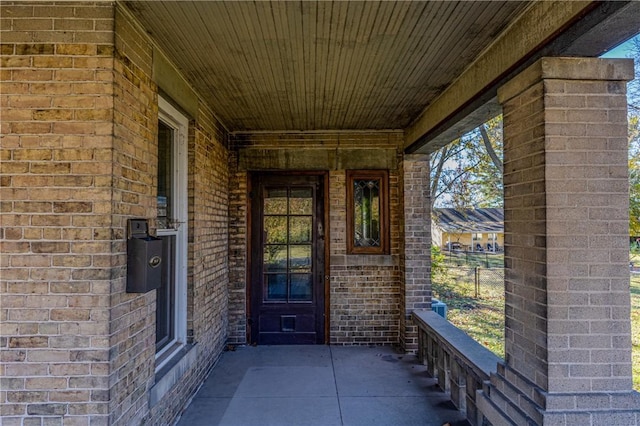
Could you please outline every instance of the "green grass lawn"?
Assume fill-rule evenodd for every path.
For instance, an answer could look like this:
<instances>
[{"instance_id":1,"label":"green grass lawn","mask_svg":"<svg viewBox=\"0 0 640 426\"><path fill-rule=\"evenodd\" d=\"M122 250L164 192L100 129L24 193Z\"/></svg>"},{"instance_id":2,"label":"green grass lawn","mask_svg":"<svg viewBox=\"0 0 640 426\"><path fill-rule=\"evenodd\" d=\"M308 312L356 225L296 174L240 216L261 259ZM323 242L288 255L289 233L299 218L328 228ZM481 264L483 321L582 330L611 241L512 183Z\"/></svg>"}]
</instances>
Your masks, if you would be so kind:
<instances>
[{"instance_id":1,"label":"green grass lawn","mask_svg":"<svg viewBox=\"0 0 640 426\"><path fill-rule=\"evenodd\" d=\"M456 267L447 269L444 273L437 274L434 278L433 288L435 297L446 304L448 309L447 319L459 328L466 332L480 343L491 350L499 356L504 358L504 301L503 286L481 287L479 297L475 298L474 272L473 268Z\"/></svg>"},{"instance_id":2,"label":"green grass lawn","mask_svg":"<svg viewBox=\"0 0 640 426\"><path fill-rule=\"evenodd\" d=\"M447 304L448 310L448 320L458 327L466 332L477 341L501 357L504 357L504 302L503 287L494 285L486 286L481 286L479 294L476 298L473 267L466 267L456 264L435 273L433 280L433 291L436 298ZM634 388L640 392L640 274L631 274L631 309L633 373ZM640 266L640 254L632 255L632 262L635 255L635 264Z\"/></svg>"}]
</instances>

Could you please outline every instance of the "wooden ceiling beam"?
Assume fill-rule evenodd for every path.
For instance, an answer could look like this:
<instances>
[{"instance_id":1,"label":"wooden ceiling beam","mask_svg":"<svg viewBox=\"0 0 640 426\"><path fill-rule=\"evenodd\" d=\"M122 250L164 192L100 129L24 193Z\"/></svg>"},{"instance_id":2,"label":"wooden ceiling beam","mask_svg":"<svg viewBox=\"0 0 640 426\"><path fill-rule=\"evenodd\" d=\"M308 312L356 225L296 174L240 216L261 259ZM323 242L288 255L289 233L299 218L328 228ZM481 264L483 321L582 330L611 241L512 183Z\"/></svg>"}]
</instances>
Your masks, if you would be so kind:
<instances>
[{"instance_id":1,"label":"wooden ceiling beam","mask_svg":"<svg viewBox=\"0 0 640 426\"><path fill-rule=\"evenodd\" d=\"M405 131L405 153L431 153L500 113L500 107L495 99L497 89L503 84L540 57L565 55L596 56L639 31L640 2L541 1L534 3L445 90L433 101Z\"/></svg>"}]
</instances>

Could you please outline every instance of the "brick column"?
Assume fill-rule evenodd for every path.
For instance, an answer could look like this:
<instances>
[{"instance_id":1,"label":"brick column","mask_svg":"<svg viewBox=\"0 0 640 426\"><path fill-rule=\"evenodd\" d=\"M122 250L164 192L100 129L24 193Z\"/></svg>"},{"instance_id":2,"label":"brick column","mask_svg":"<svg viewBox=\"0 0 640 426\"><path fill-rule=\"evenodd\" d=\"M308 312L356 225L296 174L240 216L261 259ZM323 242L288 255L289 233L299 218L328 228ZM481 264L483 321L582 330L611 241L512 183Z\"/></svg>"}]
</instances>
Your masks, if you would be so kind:
<instances>
[{"instance_id":1,"label":"brick column","mask_svg":"<svg viewBox=\"0 0 640 426\"><path fill-rule=\"evenodd\" d=\"M632 61L573 58L543 58L500 89L498 95L504 109L504 152L506 300L505 361L484 391L480 409L493 424L501 424L508 418L517 424L617 424L634 425L640 423L640 395L632 390L628 248L628 190L626 81L633 77Z\"/></svg>"},{"instance_id":2,"label":"brick column","mask_svg":"<svg viewBox=\"0 0 640 426\"><path fill-rule=\"evenodd\" d=\"M401 344L407 352L416 352L418 345L418 338L417 329L410 319L411 312L418 309L431 309L431 264L430 249L431 245L430 188L429 157L422 155L406 155L403 162L404 204L404 277L401 289L401 306L402 314L400 324L400 336Z\"/></svg>"}]
</instances>

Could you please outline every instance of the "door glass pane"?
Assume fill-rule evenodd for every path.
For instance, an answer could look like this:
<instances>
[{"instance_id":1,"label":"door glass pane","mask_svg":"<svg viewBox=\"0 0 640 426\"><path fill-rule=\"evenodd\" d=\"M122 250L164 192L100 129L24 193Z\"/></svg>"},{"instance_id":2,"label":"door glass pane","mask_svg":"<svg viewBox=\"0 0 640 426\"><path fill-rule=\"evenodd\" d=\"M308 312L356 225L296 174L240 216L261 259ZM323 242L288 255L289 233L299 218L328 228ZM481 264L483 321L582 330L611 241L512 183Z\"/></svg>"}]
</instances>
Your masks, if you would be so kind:
<instances>
[{"instance_id":1,"label":"door glass pane","mask_svg":"<svg viewBox=\"0 0 640 426\"><path fill-rule=\"evenodd\" d=\"M263 212L263 254L264 300L273 302L302 301L310 301L312 297L313 209L313 188L270 187L264 189Z\"/></svg>"},{"instance_id":2,"label":"door glass pane","mask_svg":"<svg viewBox=\"0 0 640 426\"><path fill-rule=\"evenodd\" d=\"M264 272L287 272L287 245L264 245Z\"/></svg>"},{"instance_id":3,"label":"door glass pane","mask_svg":"<svg viewBox=\"0 0 640 426\"><path fill-rule=\"evenodd\" d=\"M295 215L311 215L313 211L313 193L311 188L295 188L291 190L290 209L289 213Z\"/></svg>"},{"instance_id":4,"label":"door glass pane","mask_svg":"<svg viewBox=\"0 0 640 426\"><path fill-rule=\"evenodd\" d=\"M377 179L367 179L365 180L354 180L354 245L358 247L379 247L381 242L380 237L380 181Z\"/></svg>"},{"instance_id":5,"label":"door glass pane","mask_svg":"<svg viewBox=\"0 0 640 426\"><path fill-rule=\"evenodd\" d=\"M172 216L172 198L173 178L172 155L174 134L174 130L159 120L158 125L158 158L157 179L158 183L157 192L157 225L159 229L165 229L170 227L170 223Z\"/></svg>"},{"instance_id":6,"label":"door glass pane","mask_svg":"<svg viewBox=\"0 0 640 426\"><path fill-rule=\"evenodd\" d=\"M303 216L299 217L292 216L289 220L289 243L310 243L312 240L312 217L308 216L307 217Z\"/></svg>"},{"instance_id":7,"label":"door glass pane","mask_svg":"<svg viewBox=\"0 0 640 426\"><path fill-rule=\"evenodd\" d=\"M266 287L266 300L273 301L287 301L287 274L265 274Z\"/></svg>"},{"instance_id":8,"label":"door glass pane","mask_svg":"<svg viewBox=\"0 0 640 426\"><path fill-rule=\"evenodd\" d=\"M312 301L312 274L306 274L294 273L290 275L291 284L290 282L290 300L297 301Z\"/></svg>"},{"instance_id":9,"label":"door glass pane","mask_svg":"<svg viewBox=\"0 0 640 426\"><path fill-rule=\"evenodd\" d=\"M287 244L287 216L265 216L264 221L264 239L266 244Z\"/></svg>"},{"instance_id":10,"label":"door glass pane","mask_svg":"<svg viewBox=\"0 0 640 426\"><path fill-rule=\"evenodd\" d=\"M266 188L264 196L264 214L267 215L283 214L287 214L287 188Z\"/></svg>"},{"instance_id":11,"label":"door glass pane","mask_svg":"<svg viewBox=\"0 0 640 426\"><path fill-rule=\"evenodd\" d=\"M301 245L297 246L289 246L290 268L291 271L302 272L310 272L311 270L312 259L311 258L312 251L310 245Z\"/></svg>"}]
</instances>

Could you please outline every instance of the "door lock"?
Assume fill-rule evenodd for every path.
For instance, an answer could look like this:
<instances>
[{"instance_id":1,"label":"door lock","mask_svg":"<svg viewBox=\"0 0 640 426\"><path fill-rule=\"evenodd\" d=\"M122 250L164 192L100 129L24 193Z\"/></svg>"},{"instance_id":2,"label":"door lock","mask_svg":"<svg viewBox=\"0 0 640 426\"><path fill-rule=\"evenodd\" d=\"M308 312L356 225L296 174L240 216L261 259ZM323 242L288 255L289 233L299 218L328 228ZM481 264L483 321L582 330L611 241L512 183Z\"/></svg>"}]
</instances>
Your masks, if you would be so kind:
<instances>
[{"instance_id":1,"label":"door lock","mask_svg":"<svg viewBox=\"0 0 640 426\"><path fill-rule=\"evenodd\" d=\"M151 267L154 268L158 267L161 263L161 257L156 255L156 256L151 257L148 262Z\"/></svg>"}]
</instances>

